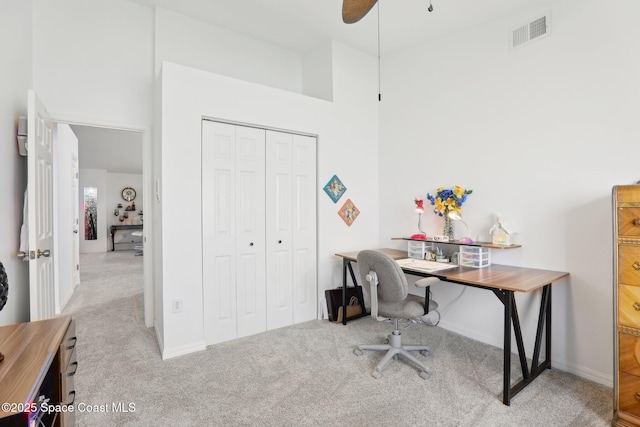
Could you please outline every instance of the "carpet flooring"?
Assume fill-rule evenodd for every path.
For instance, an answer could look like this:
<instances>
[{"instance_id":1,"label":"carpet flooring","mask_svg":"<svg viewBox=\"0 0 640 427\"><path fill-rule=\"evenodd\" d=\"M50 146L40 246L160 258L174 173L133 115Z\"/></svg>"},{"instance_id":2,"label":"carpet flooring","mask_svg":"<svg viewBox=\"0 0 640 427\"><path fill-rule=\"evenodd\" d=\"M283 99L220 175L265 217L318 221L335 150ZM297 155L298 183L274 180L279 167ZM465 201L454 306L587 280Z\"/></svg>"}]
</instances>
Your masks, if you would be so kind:
<instances>
[{"instance_id":1,"label":"carpet flooring","mask_svg":"<svg viewBox=\"0 0 640 427\"><path fill-rule=\"evenodd\" d=\"M428 343L432 353L424 359L431 370L430 378L423 380L416 369L400 361L392 361L379 380L369 375L382 354L370 351L357 358L352 351L357 344L382 342L392 328L392 324L365 318L350 322L347 326L316 320L208 347L205 351L162 361L153 329L145 327L143 322L142 259L127 250L81 257L81 282L65 312L76 318L78 335L77 354L79 365L76 381L78 413L77 420L79 426L492 426L610 426L612 414L612 389L555 369L548 370L514 398L510 407L501 403L502 371L502 353L499 349L447 331L441 328L417 324L402 330L405 343ZM512 371L514 379L521 376L516 356Z\"/></svg>"}]
</instances>

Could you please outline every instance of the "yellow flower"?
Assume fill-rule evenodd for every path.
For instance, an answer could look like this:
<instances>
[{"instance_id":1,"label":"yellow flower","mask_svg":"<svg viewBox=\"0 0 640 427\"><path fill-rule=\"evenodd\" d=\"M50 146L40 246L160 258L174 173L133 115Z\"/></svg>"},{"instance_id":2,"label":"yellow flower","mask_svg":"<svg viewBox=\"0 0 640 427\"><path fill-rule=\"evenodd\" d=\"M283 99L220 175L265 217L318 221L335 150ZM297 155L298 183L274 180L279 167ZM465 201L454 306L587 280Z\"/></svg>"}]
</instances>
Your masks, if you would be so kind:
<instances>
[{"instance_id":1,"label":"yellow flower","mask_svg":"<svg viewBox=\"0 0 640 427\"><path fill-rule=\"evenodd\" d=\"M435 209L441 212L444 212L445 210L445 206L441 199L436 199L435 202Z\"/></svg>"},{"instance_id":2,"label":"yellow flower","mask_svg":"<svg viewBox=\"0 0 640 427\"><path fill-rule=\"evenodd\" d=\"M464 194L465 193L465 189L460 186L458 186L456 185L453 190L453 191L457 197L461 198Z\"/></svg>"}]
</instances>

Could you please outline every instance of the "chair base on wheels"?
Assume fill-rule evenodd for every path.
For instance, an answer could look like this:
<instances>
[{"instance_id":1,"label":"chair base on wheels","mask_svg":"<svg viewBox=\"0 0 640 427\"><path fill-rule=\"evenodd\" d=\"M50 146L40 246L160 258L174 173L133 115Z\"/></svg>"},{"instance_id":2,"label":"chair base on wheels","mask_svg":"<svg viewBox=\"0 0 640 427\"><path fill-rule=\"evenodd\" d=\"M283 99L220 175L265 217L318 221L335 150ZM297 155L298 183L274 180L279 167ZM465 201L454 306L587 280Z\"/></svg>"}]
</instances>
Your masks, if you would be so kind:
<instances>
[{"instance_id":1,"label":"chair base on wheels","mask_svg":"<svg viewBox=\"0 0 640 427\"><path fill-rule=\"evenodd\" d=\"M394 319L394 331L388 337L388 344L358 345L354 352L358 356L363 355L363 350L382 351L387 352L383 358L374 369L371 375L378 380L386 366L392 359L396 360L401 356L406 360L414 364L420 370L419 373L422 378L426 379L431 371L425 365L410 352L417 351L426 356L430 350L428 346L422 345L402 345L402 337L398 327L398 319Z\"/></svg>"}]
</instances>

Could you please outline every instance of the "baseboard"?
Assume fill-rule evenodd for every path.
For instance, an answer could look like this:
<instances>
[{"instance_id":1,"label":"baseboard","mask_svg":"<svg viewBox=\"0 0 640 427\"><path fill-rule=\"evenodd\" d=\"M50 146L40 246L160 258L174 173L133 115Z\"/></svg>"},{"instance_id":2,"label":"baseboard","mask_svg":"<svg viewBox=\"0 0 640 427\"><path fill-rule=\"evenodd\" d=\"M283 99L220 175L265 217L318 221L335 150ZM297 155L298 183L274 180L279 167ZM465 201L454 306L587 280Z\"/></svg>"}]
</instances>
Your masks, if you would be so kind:
<instances>
[{"instance_id":1,"label":"baseboard","mask_svg":"<svg viewBox=\"0 0 640 427\"><path fill-rule=\"evenodd\" d=\"M170 348L162 348L161 352L162 354L162 359L164 360L188 354L204 350L206 349L205 341L201 341L196 343L187 345Z\"/></svg>"},{"instance_id":2,"label":"baseboard","mask_svg":"<svg viewBox=\"0 0 640 427\"><path fill-rule=\"evenodd\" d=\"M573 374L584 379L589 380L608 387L613 387L613 378L612 374L607 374L565 361L552 358L551 364L553 369L556 369ZM501 349L503 348L503 344L502 340L497 341L493 338L479 334L475 331L458 327L446 321L441 321L438 326L444 329L481 342ZM534 350L527 348L525 343L525 347L528 352L532 352ZM528 354L527 357L530 358L532 354ZM517 354L517 348L514 353Z\"/></svg>"},{"instance_id":3,"label":"baseboard","mask_svg":"<svg viewBox=\"0 0 640 427\"><path fill-rule=\"evenodd\" d=\"M563 371L568 372L577 376L594 382L608 387L613 388L613 375L607 375L597 371L560 360L552 359L552 369L557 369Z\"/></svg>"},{"instance_id":4,"label":"baseboard","mask_svg":"<svg viewBox=\"0 0 640 427\"><path fill-rule=\"evenodd\" d=\"M159 328L156 327L155 322L154 325L154 329L158 345L161 356L163 354L164 344L162 336L159 333Z\"/></svg>"}]
</instances>

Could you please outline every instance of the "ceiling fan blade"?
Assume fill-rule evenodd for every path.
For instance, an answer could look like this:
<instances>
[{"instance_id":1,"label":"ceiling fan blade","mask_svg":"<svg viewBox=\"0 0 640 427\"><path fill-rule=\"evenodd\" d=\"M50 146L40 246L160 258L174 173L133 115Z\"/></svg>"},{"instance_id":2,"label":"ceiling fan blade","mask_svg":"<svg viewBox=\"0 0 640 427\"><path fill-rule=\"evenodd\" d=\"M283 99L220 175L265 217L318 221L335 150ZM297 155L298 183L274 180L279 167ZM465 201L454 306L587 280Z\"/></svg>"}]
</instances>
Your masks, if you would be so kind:
<instances>
[{"instance_id":1,"label":"ceiling fan blade","mask_svg":"<svg viewBox=\"0 0 640 427\"><path fill-rule=\"evenodd\" d=\"M343 22L349 24L354 23L358 21L366 15L376 3L378 0L343 0L343 4L342 11Z\"/></svg>"}]
</instances>

